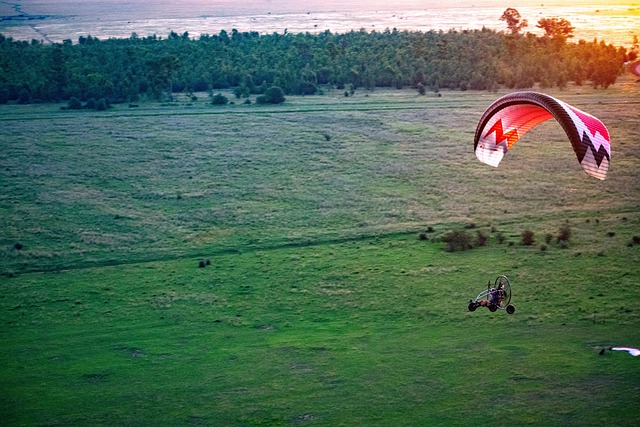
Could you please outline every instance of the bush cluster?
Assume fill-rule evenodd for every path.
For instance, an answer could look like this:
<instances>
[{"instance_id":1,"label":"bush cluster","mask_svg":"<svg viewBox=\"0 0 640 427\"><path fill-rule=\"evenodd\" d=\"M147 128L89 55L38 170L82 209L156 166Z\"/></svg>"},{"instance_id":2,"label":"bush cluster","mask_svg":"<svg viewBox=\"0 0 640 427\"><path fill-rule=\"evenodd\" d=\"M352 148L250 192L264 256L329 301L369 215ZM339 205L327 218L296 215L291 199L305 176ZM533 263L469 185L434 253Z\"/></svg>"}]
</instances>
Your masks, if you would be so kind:
<instances>
[{"instance_id":1,"label":"bush cluster","mask_svg":"<svg viewBox=\"0 0 640 427\"><path fill-rule=\"evenodd\" d=\"M449 232L442 237L442 241L446 243L446 251L451 252L464 251L473 248L472 242L472 238L471 234L464 230L457 230Z\"/></svg>"},{"instance_id":2,"label":"bush cluster","mask_svg":"<svg viewBox=\"0 0 640 427\"><path fill-rule=\"evenodd\" d=\"M94 98L90 98L83 104L79 99L75 97L71 97L67 103L66 109L71 110L91 109L99 111L104 111L112 107L111 103L108 98L101 98L97 100Z\"/></svg>"},{"instance_id":3,"label":"bush cluster","mask_svg":"<svg viewBox=\"0 0 640 427\"><path fill-rule=\"evenodd\" d=\"M462 251L486 245L489 239L483 231L476 229L476 234L475 238L468 230L476 228L475 223L469 223L465 225L463 230L450 231L440 239L447 244L446 250L450 252ZM557 237L555 237L559 246L565 248L569 247L569 241L572 235L572 231L569 224L565 224L560 227ZM521 232L521 245L530 246L534 245L536 241L534 232L528 228ZM554 237L553 233L545 233L544 243L541 244L540 249L543 252L547 251ZM503 232L499 231L493 226L490 231L495 232L496 239L499 244L503 244L507 239ZM629 246L640 244L640 237L636 236ZM419 233L419 240L426 240L426 233ZM514 242L508 242L509 246L513 246Z\"/></svg>"},{"instance_id":4,"label":"bush cluster","mask_svg":"<svg viewBox=\"0 0 640 427\"><path fill-rule=\"evenodd\" d=\"M475 238L471 233L465 230L455 230L447 233L440 239L447 244L445 250L448 252L452 252L463 251L478 247L484 246L488 242L488 238L481 230L476 230L476 234ZM424 235L426 240L426 234L422 233L421 236Z\"/></svg>"}]
</instances>

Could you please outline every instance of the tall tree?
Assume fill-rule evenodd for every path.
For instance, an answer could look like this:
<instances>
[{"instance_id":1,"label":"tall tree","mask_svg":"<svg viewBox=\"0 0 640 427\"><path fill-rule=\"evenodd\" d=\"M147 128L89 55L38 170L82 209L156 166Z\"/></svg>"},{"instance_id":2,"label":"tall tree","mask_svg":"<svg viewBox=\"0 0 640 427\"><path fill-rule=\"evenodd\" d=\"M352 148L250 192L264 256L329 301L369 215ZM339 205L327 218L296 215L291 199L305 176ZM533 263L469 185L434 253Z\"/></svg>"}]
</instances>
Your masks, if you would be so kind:
<instances>
[{"instance_id":1,"label":"tall tree","mask_svg":"<svg viewBox=\"0 0 640 427\"><path fill-rule=\"evenodd\" d=\"M170 97L172 92L171 83L173 75L180 66L180 62L179 58L173 55L162 55L164 56L154 57L147 61L148 71L148 76L154 96L158 99L161 95L162 91L167 90Z\"/></svg>"},{"instance_id":2,"label":"tall tree","mask_svg":"<svg viewBox=\"0 0 640 427\"><path fill-rule=\"evenodd\" d=\"M554 39L559 40L564 42L569 38L573 37L574 28L569 21L563 18L555 18L541 18L538 22L537 27L543 29L545 32L545 36L550 37Z\"/></svg>"},{"instance_id":3,"label":"tall tree","mask_svg":"<svg viewBox=\"0 0 640 427\"><path fill-rule=\"evenodd\" d=\"M507 26L510 31L512 35L517 35L524 28L528 26L528 21L525 19L521 19L520 13L514 8L507 8L503 13L500 19L506 22Z\"/></svg>"}]
</instances>

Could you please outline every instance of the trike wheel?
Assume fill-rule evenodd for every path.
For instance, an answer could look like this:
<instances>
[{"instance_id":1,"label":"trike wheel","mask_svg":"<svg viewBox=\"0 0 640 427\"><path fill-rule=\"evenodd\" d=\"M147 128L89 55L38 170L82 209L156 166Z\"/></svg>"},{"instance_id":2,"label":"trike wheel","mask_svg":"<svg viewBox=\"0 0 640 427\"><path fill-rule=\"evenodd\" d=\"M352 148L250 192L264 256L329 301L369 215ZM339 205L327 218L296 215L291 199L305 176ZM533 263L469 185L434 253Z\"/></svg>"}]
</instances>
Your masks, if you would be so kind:
<instances>
[{"instance_id":1,"label":"trike wheel","mask_svg":"<svg viewBox=\"0 0 640 427\"><path fill-rule=\"evenodd\" d=\"M477 306L476 303L472 302L468 304L468 310L472 312L476 310Z\"/></svg>"},{"instance_id":2,"label":"trike wheel","mask_svg":"<svg viewBox=\"0 0 640 427\"><path fill-rule=\"evenodd\" d=\"M490 304L489 306L488 304L488 309L492 312L493 312L497 311L498 307L496 305Z\"/></svg>"},{"instance_id":3,"label":"trike wheel","mask_svg":"<svg viewBox=\"0 0 640 427\"><path fill-rule=\"evenodd\" d=\"M507 313L510 314L514 314L516 310L515 306L511 305L508 305L506 308Z\"/></svg>"}]
</instances>

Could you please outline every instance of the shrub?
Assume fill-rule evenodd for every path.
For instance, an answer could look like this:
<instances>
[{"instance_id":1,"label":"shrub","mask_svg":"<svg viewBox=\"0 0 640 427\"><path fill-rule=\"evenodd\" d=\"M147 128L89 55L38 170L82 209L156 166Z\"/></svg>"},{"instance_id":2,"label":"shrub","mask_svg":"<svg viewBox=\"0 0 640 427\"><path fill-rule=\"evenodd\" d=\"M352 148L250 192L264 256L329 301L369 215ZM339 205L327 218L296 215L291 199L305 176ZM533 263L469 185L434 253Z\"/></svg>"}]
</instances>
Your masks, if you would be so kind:
<instances>
[{"instance_id":1,"label":"shrub","mask_svg":"<svg viewBox=\"0 0 640 427\"><path fill-rule=\"evenodd\" d=\"M527 229L522 232L521 237L522 244L528 246L532 246L535 241L534 236L534 232L528 229Z\"/></svg>"},{"instance_id":2,"label":"shrub","mask_svg":"<svg viewBox=\"0 0 640 427\"><path fill-rule=\"evenodd\" d=\"M104 111L108 109L108 105L106 100L104 99L106 98L101 98L97 101L96 106L96 110L100 111Z\"/></svg>"},{"instance_id":3,"label":"shrub","mask_svg":"<svg viewBox=\"0 0 640 427\"><path fill-rule=\"evenodd\" d=\"M85 104L84 108L89 109L96 109L97 103L96 99L94 98L89 98Z\"/></svg>"},{"instance_id":4,"label":"shrub","mask_svg":"<svg viewBox=\"0 0 640 427\"><path fill-rule=\"evenodd\" d=\"M314 83L308 82L301 82L298 86L298 88L297 93L303 95L311 95L316 94L318 90L316 85Z\"/></svg>"},{"instance_id":5,"label":"shrub","mask_svg":"<svg viewBox=\"0 0 640 427\"><path fill-rule=\"evenodd\" d=\"M477 234L475 242L476 247L477 246L484 246L486 243L488 238L482 231L478 230L477 229Z\"/></svg>"},{"instance_id":6,"label":"shrub","mask_svg":"<svg viewBox=\"0 0 640 427\"><path fill-rule=\"evenodd\" d=\"M548 247L546 244L541 244L540 247L540 251L543 252L547 251Z\"/></svg>"},{"instance_id":7,"label":"shrub","mask_svg":"<svg viewBox=\"0 0 640 427\"><path fill-rule=\"evenodd\" d=\"M29 91L28 92L25 88L21 89L18 95L17 102L19 104L30 104L31 102L31 97Z\"/></svg>"},{"instance_id":8,"label":"shrub","mask_svg":"<svg viewBox=\"0 0 640 427\"><path fill-rule=\"evenodd\" d=\"M565 224L560 227L559 233L557 239L558 243L562 241L568 242L569 241L572 234L572 230L568 224Z\"/></svg>"},{"instance_id":9,"label":"shrub","mask_svg":"<svg viewBox=\"0 0 640 427\"><path fill-rule=\"evenodd\" d=\"M76 97L71 97L68 102L67 104L67 108L71 110L78 110L82 109L82 104L80 100Z\"/></svg>"},{"instance_id":10,"label":"shrub","mask_svg":"<svg viewBox=\"0 0 640 427\"><path fill-rule=\"evenodd\" d=\"M248 98L250 94L250 89L246 85L242 85L235 88L233 93L236 97L236 98L240 99L241 97Z\"/></svg>"},{"instance_id":11,"label":"shrub","mask_svg":"<svg viewBox=\"0 0 640 427\"><path fill-rule=\"evenodd\" d=\"M552 242L553 236L551 233L547 233L545 236L545 242L546 244L550 244L551 240Z\"/></svg>"},{"instance_id":12,"label":"shrub","mask_svg":"<svg viewBox=\"0 0 640 427\"><path fill-rule=\"evenodd\" d=\"M280 87L275 86L267 89L268 90L264 93L270 103L274 104L278 104L286 102L285 101L284 93Z\"/></svg>"},{"instance_id":13,"label":"shrub","mask_svg":"<svg viewBox=\"0 0 640 427\"><path fill-rule=\"evenodd\" d=\"M228 98L220 93L216 94L217 95L212 96L212 104L215 105L225 105L229 103L229 102Z\"/></svg>"},{"instance_id":14,"label":"shrub","mask_svg":"<svg viewBox=\"0 0 640 427\"><path fill-rule=\"evenodd\" d=\"M632 237L632 242L631 240L632 245L639 245L640 243L640 236L635 235L635 236Z\"/></svg>"},{"instance_id":15,"label":"shrub","mask_svg":"<svg viewBox=\"0 0 640 427\"><path fill-rule=\"evenodd\" d=\"M423 233L419 233L418 238L419 240L423 241L427 240L427 236L426 233L422 232Z\"/></svg>"},{"instance_id":16,"label":"shrub","mask_svg":"<svg viewBox=\"0 0 640 427\"><path fill-rule=\"evenodd\" d=\"M496 235L497 240L499 244L503 244L506 239L506 237L502 232L498 232Z\"/></svg>"},{"instance_id":17,"label":"shrub","mask_svg":"<svg viewBox=\"0 0 640 427\"><path fill-rule=\"evenodd\" d=\"M263 95L257 97L256 102L260 104L280 104L285 102L285 98L282 89L276 86L274 86L267 89Z\"/></svg>"},{"instance_id":18,"label":"shrub","mask_svg":"<svg viewBox=\"0 0 640 427\"><path fill-rule=\"evenodd\" d=\"M467 232L463 230L455 230L457 231L452 231L443 236L442 240L447 244L446 251L449 252L463 251L465 250L472 249L472 239L471 235Z\"/></svg>"}]
</instances>

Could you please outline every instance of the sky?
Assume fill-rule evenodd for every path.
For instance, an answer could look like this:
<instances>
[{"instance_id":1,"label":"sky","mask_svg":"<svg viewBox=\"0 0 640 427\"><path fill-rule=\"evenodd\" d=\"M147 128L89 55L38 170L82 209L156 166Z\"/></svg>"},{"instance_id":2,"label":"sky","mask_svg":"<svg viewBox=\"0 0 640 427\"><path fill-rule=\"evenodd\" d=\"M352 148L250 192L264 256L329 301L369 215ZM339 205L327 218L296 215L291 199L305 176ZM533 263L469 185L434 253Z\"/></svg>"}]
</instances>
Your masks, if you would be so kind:
<instances>
[{"instance_id":1,"label":"sky","mask_svg":"<svg viewBox=\"0 0 640 427\"><path fill-rule=\"evenodd\" d=\"M136 11L145 10L160 13L175 13L181 11L185 14L202 11L207 12L223 11L227 13L245 14L313 12L320 12L354 10L387 10L412 8L419 9L457 6L462 7L517 7L546 5L550 6L559 5L626 5L640 7L640 0L586 0L582 1L568 0L448 0L324 0L167 0L9 0L2 0L0 6L2 11L16 4L25 12L31 14L67 14L82 15L94 13L99 10L108 11Z\"/></svg>"}]
</instances>

